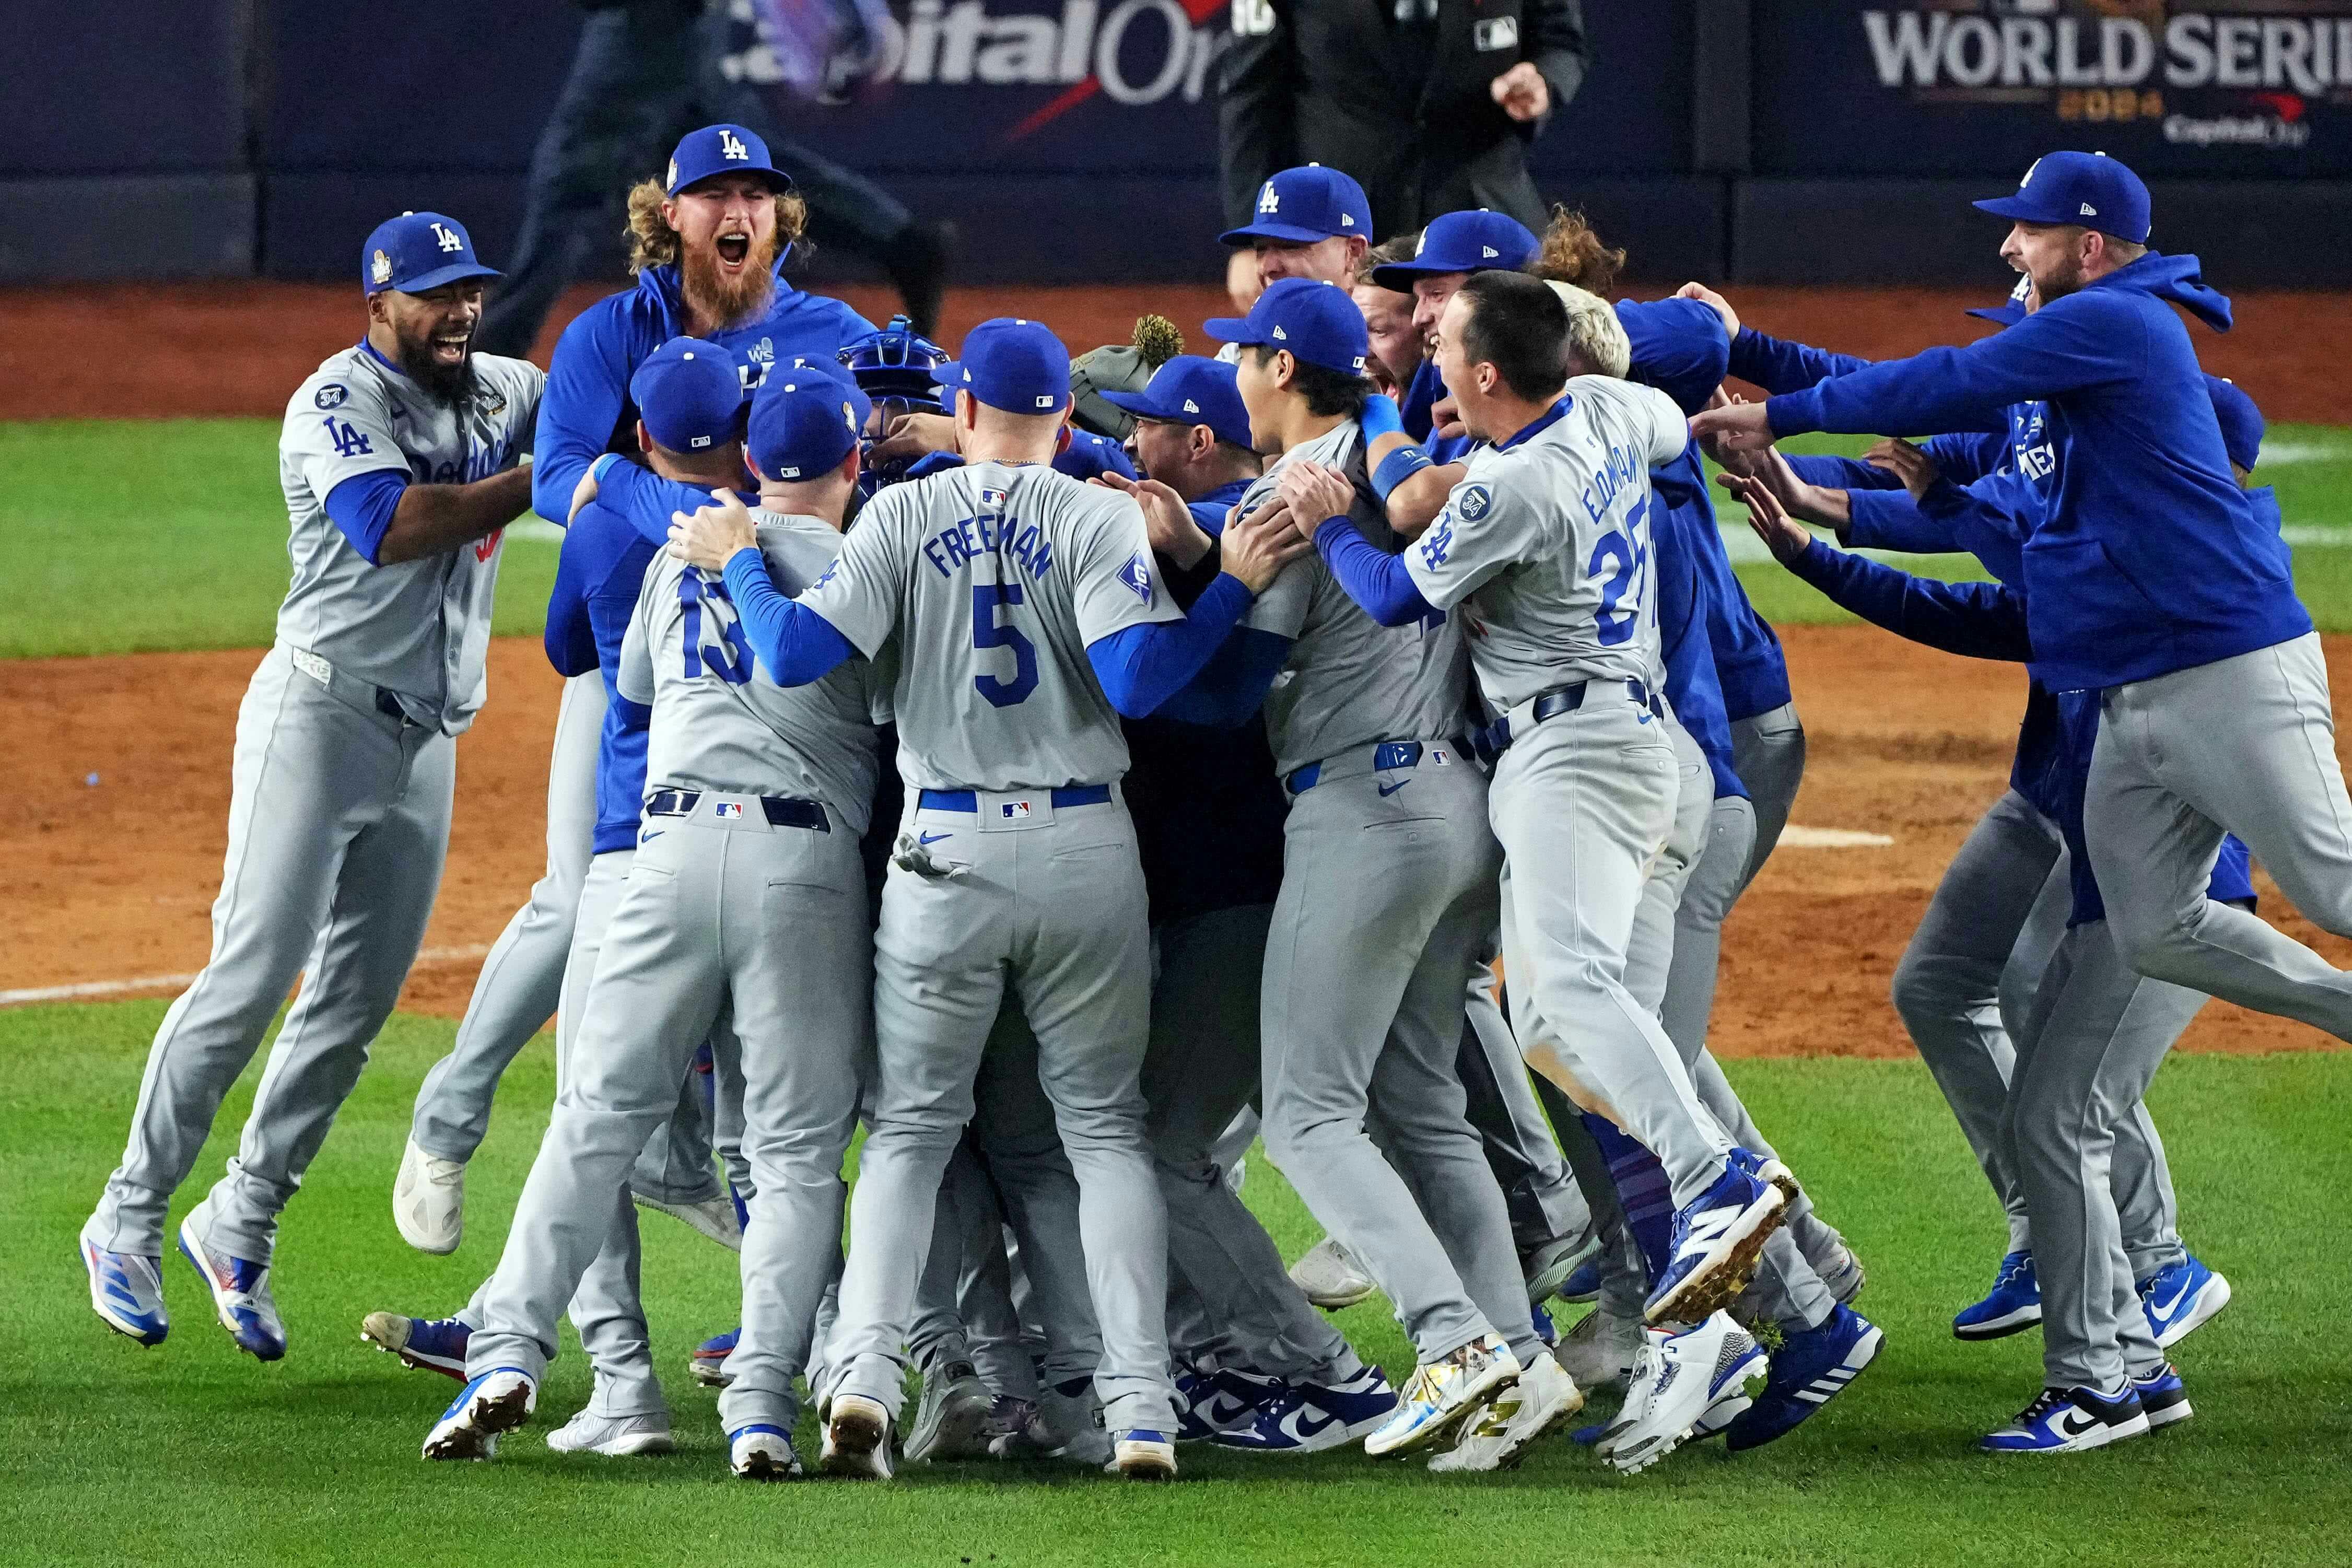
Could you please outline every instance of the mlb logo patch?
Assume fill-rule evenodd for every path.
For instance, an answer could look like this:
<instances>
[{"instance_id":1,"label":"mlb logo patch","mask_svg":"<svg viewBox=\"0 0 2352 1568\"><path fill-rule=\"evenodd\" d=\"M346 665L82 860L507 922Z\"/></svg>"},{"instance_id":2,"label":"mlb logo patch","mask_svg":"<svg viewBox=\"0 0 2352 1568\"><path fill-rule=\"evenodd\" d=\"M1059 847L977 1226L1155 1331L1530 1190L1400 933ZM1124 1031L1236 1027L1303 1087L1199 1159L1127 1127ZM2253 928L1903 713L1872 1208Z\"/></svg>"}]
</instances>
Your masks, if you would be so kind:
<instances>
[{"instance_id":1,"label":"mlb logo patch","mask_svg":"<svg viewBox=\"0 0 2352 1568\"><path fill-rule=\"evenodd\" d=\"M1009 820L1025 819L1033 815L1033 807L1030 801L1024 799L1000 803L1001 817Z\"/></svg>"},{"instance_id":2,"label":"mlb logo patch","mask_svg":"<svg viewBox=\"0 0 2352 1568\"><path fill-rule=\"evenodd\" d=\"M1435 765L1448 765L1452 759L1444 748L1432 747L1429 752L1429 759Z\"/></svg>"},{"instance_id":3,"label":"mlb logo patch","mask_svg":"<svg viewBox=\"0 0 2352 1568\"><path fill-rule=\"evenodd\" d=\"M719 802L714 804L714 816L721 819L736 818L744 816L744 806L739 802Z\"/></svg>"},{"instance_id":4,"label":"mlb logo patch","mask_svg":"<svg viewBox=\"0 0 2352 1568\"><path fill-rule=\"evenodd\" d=\"M1008 495L1006 490L1000 489L992 489L982 487L978 492L980 503L983 506L1002 510L1007 502Z\"/></svg>"},{"instance_id":5,"label":"mlb logo patch","mask_svg":"<svg viewBox=\"0 0 2352 1568\"><path fill-rule=\"evenodd\" d=\"M1118 579L1128 586L1148 605L1153 599L1153 588L1150 566L1146 555L1140 551L1130 556L1118 572Z\"/></svg>"}]
</instances>

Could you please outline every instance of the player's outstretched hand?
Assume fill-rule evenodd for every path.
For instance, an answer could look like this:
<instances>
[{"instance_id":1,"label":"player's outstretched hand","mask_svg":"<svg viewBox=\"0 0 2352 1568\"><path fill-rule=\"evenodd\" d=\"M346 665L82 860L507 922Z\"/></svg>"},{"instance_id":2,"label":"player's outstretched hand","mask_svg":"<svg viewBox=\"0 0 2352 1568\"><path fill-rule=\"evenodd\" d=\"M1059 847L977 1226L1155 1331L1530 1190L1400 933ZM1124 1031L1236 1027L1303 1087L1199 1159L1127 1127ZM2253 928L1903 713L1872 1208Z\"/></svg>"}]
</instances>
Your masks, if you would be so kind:
<instances>
[{"instance_id":1,"label":"player's outstretched hand","mask_svg":"<svg viewBox=\"0 0 2352 1568\"><path fill-rule=\"evenodd\" d=\"M674 512L667 546L672 555L690 565L714 571L721 570L730 557L742 548L758 548L755 526L744 500L731 489L714 490L715 502L692 513Z\"/></svg>"},{"instance_id":2,"label":"player's outstretched hand","mask_svg":"<svg viewBox=\"0 0 2352 1568\"><path fill-rule=\"evenodd\" d=\"M1766 405L1736 401L1702 410L1689 421L1692 435L1706 444L1711 437L1721 450L1732 452L1754 452L1770 445L1776 437L1769 420Z\"/></svg>"},{"instance_id":3,"label":"player's outstretched hand","mask_svg":"<svg viewBox=\"0 0 2352 1568\"><path fill-rule=\"evenodd\" d=\"M900 416L891 424L885 438L875 445L870 457L874 463L909 461L931 453L959 451L954 420L949 416L910 412Z\"/></svg>"},{"instance_id":4,"label":"player's outstretched hand","mask_svg":"<svg viewBox=\"0 0 2352 1568\"><path fill-rule=\"evenodd\" d=\"M1900 438L1885 438L1874 444L1864 455L1864 461L1899 479L1915 501L1919 500L1939 477L1939 468L1934 460L1922 447Z\"/></svg>"},{"instance_id":5,"label":"player's outstretched hand","mask_svg":"<svg viewBox=\"0 0 2352 1568\"><path fill-rule=\"evenodd\" d=\"M584 471L575 489L570 502L566 521L567 526L573 521L585 505L597 499L600 489L593 464L590 468Z\"/></svg>"},{"instance_id":6,"label":"player's outstretched hand","mask_svg":"<svg viewBox=\"0 0 2352 1568\"><path fill-rule=\"evenodd\" d=\"M1717 437L1704 435L1698 438L1706 457L1726 471L1746 477L1753 474L1758 461L1758 454L1727 450ZM1746 401L1730 394L1719 384L1712 394L1707 406L1709 410L1732 407Z\"/></svg>"},{"instance_id":7,"label":"player's outstretched hand","mask_svg":"<svg viewBox=\"0 0 2352 1568\"><path fill-rule=\"evenodd\" d=\"M1696 281L1690 281L1676 291L1675 297L1705 303L1722 320L1727 337L1736 339L1741 329L1741 323L1736 311L1725 296Z\"/></svg>"},{"instance_id":8,"label":"player's outstretched hand","mask_svg":"<svg viewBox=\"0 0 2352 1568\"><path fill-rule=\"evenodd\" d=\"M1432 405L1432 440L1460 439L1467 437L1466 426L1462 423L1456 401L1450 395L1439 399Z\"/></svg>"},{"instance_id":9,"label":"player's outstretched hand","mask_svg":"<svg viewBox=\"0 0 2352 1568\"><path fill-rule=\"evenodd\" d=\"M1812 539L1811 533L1787 513L1770 487L1760 479L1726 474L1720 480L1747 506L1750 526L1777 560L1785 565L1804 551Z\"/></svg>"},{"instance_id":10,"label":"player's outstretched hand","mask_svg":"<svg viewBox=\"0 0 2352 1568\"><path fill-rule=\"evenodd\" d=\"M1165 483L1150 479L1134 480L1108 470L1093 481L1133 497L1143 510L1152 548L1184 568L1193 566L1207 554L1214 541L1197 523L1181 497Z\"/></svg>"},{"instance_id":11,"label":"player's outstretched hand","mask_svg":"<svg viewBox=\"0 0 2352 1568\"><path fill-rule=\"evenodd\" d=\"M1244 247L1234 248L1229 257L1226 284L1229 297L1237 313L1245 314L1262 291L1255 249Z\"/></svg>"},{"instance_id":12,"label":"player's outstretched hand","mask_svg":"<svg viewBox=\"0 0 2352 1568\"><path fill-rule=\"evenodd\" d=\"M1276 493L1288 509L1298 532L1311 542L1315 531L1328 519L1348 515L1356 499L1353 486L1341 473L1322 464L1302 459L1285 464L1277 479Z\"/></svg>"},{"instance_id":13,"label":"player's outstretched hand","mask_svg":"<svg viewBox=\"0 0 2352 1568\"><path fill-rule=\"evenodd\" d=\"M1311 538L1302 534L1295 523L1289 505L1279 499L1227 525L1221 542L1221 566L1223 573L1238 578L1254 595L1263 593L1289 563L1312 551Z\"/></svg>"},{"instance_id":14,"label":"player's outstretched hand","mask_svg":"<svg viewBox=\"0 0 2352 1568\"><path fill-rule=\"evenodd\" d=\"M1490 82L1490 93L1494 100L1512 120L1525 123L1541 118L1550 108L1550 93L1549 83L1533 63L1521 60Z\"/></svg>"}]
</instances>

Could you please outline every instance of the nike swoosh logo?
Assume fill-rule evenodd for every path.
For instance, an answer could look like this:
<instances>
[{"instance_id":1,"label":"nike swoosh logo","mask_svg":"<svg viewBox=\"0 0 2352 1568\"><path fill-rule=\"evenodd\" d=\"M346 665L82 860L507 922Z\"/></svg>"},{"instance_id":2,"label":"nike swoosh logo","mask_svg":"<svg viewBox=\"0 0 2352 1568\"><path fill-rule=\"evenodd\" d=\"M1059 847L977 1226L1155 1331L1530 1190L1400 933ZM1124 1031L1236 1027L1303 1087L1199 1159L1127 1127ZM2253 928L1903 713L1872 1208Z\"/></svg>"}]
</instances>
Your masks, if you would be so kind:
<instances>
[{"instance_id":1,"label":"nike swoosh logo","mask_svg":"<svg viewBox=\"0 0 2352 1568\"><path fill-rule=\"evenodd\" d=\"M2175 1314L2181 1305L2189 1290L2189 1283L2184 1280L2173 1296L2170 1301L2152 1303L2157 1315L2163 1318L2168 1318Z\"/></svg>"},{"instance_id":2,"label":"nike swoosh logo","mask_svg":"<svg viewBox=\"0 0 2352 1568\"><path fill-rule=\"evenodd\" d=\"M1336 1415L1326 1413L1318 1419L1310 1408L1302 1406L1295 1426L1295 1435L1301 1438L1311 1437L1339 1422Z\"/></svg>"},{"instance_id":3,"label":"nike swoosh logo","mask_svg":"<svg viewBox=\"0 0 2352 1568\"><path fill-rule=\"evenodd\" d=\"M931 834L926 833L920 833L918 838L919 845L925 847L950 837L950 833Z\"/></svg>"},{"instance_id":4,"label":"nike swoosh logo","mask_svg":"<svg viewBox=\"0 0 2352 1568\"><path fill-rule=\"evenodd\" d=\"M1406 779L1391 784L1381 784L1377 786L1379 795L1383 797L1393 795L1410 784L1413 780Z\"/></svg>"},{"instance_id":5,"label":"nike swoosh logo","mask_svg":"<svg viewBox=\"0 0 2352 1568\"><path fill-rule=\"evenodd\" d=\"M2062 1412L2053 1426L2061 1436L2070 1438L2082 1434L2099 1425L2097 1419L2076 1407Z\"/></svg>"}]
</instances>

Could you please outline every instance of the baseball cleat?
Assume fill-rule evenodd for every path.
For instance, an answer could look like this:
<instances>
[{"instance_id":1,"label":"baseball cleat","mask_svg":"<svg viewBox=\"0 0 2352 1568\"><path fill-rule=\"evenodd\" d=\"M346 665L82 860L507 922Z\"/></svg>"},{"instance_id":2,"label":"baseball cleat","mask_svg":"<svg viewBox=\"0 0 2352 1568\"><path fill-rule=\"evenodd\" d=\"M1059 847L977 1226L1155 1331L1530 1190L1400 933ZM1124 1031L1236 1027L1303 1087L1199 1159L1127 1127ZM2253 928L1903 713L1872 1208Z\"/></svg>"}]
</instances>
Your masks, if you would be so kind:
<instances>
[{"instance_id":1,"label":"baseball cleat","mask_svg":"<svg viewBox=\"0 0 2352 1568\"><path fill-rule=\"evenodd\" d=\"M1213 1440L1221 1447L1244 1452L1302 1453L1342 1446L1379 1429L1397 1410L1400 1397L1377 1366L1367 1366L1356 1376L1335 1384L1287 1383L1272 1385L1244 1423L1218 1431Z\"/></svg>"},{"instance_id":2,"label":"baseball cleat","mask_svg":"<svg viewBox=\"0 0 2352 1568\"><path fill-rule=\"evenodd\" d=\"M1008 1460L1061 1460L1098 1468L1114 1461L1114 1448L1089 1380L1081 1379L1066 1389L1045 1388L1019 1427L990 1441L991 1456Z\"/></svg>"},{"instance_id":3,"label":"baseball cleat","mask_svg":"<svg viewBox=\"0 0 2352 1568\"><path fill-rule=\"evenodd\" d=\"M732 1474L739 1479L761 1481L774 1481L801 1479L803 1471L788 1435L780 1427L770 1425L751 1425L730 1434L730 1462Z\"/></svg>"},{"instance_id":4,"label":"baseball cleat","mask_svg":"<svg viewBox=\"0 0 2352 1568\"><path fill-rule=\"evenodd\" d=\"M446 1255L456 1251L462 1240L465 1162L441 1159L420 1148L412 1137L406 1143L395 1182L392 1211L399 1234L412 1247L429 1254Z\"/></svg>"},{"instance_id":5,"label":"baseball cleat","mask_svg":"<svg viewBox=\"0 0 2352 1568\"><path fill-rule=\"evenodd\" d=\"M460 1320L422 1320L385 1311L368 1313L362 1322L361 1340L395 1356L409 1367L438 1372L462 1384L466 1382L466 1359L471 1327Z\"/></svg>"},{"instance_id":6,"label":"baseball cleat","mask_svg":"<svg viewBox=\"0 0 2352 1568\"><path fill-rule=\"evenodd\" d=\"M204 1279L213 1297L218 1320L240 1349L267 1363L282 1358L286 1351L286 1333L268 1286L269 1266L212 1250L205 1242L210 1225L203 1204L185 1215L178 1230L179 1248Z\"/></svg>"},{"instance_id":7,"label":"baseball cleat","mask_svg":"<svg viewBox=\"0 0 2352 1568\"><path fill-rule=\"evenodd\" d=\"M909 1463L989 1458L987 1421L991 1406L991 1395L970 1362L958 1362L945 1364L924 1376L915 1422L905 1436L904 1454Z\"/></svg>"},{"instance_id":8,"label":"baseball cleat","mask_svg":"<svg viewBox=\"0 0 2352 1568\"><path fill-rule=\"evenodd\" d=\"M676 1218L722 1247L740 1252L743 1229L735 1202L726 1194L690 1203L674 1203L633 1193L634 1201L638 1206Z\"/></svg>"},{"instance_id":9,"label":"baseball cleat","mask_svg":"<svg viewBox=\"0 0 2352 1568\"><path fill-rule=\"evenodd\" d=\"M1522 1270L1530 1304L1537 1307L1557 1295L1583 1265L1596 1258L1601 1247L1598 1237L1588 1234L1580 1237L1554 1239L1533 1250L1522 1259Z\"/></svg>"},{"instance_id":10,"label":"baseball cleat","mask_svg":"<svg viewBox=\"0 0 2352 1568\"><path fill-rule=\"evenodd\" d=\"M1112 1457L1104 1464L1104 1470L1131 1480L1167 1481L1175 1479L1178 1467L1175 1444L1169 1435L1154 1429L1129 1429L1118 1432L1112 1441Z\"/></svg>"},{"instance_id":11,"label":"baseball cleat","mask_svg":"<svg viewBox=\"0 0 2352 1568\"><path fill-rule=\"evenodd\" d=\"M890 1417L881 1403L866 1395L836 1394L831 1401L829 1416L824 1426L819 1469L825 1475L849 1479L891 1479L893 1475L890 1450Z\"/></svg>"},{"instance_id":12,"label":"baseball cleat","mask_svg":"<svg viewBox=\"0 0 2352 1568\"><path fill-rule=\"evenodd\" d=\"M2166 1363L2150 1373L2132 1377L2133 1393L2137 1396L2151 1429L2167 1426L2189 1418L2193 1413L2183 1381L2170 1363Z\"/></svg>"},{"instance_id":13,"label":"baseball cleat","mask_svg":"<svg viewBox=\"0 0 2352 1568\"><path fill-rule=\"evenodd\" d=\"M546 1437L547 1447L559 1452L585 1452L617 1458L669 1453L676 1447L667 1415L651 1414L615 1417L583 1410Z\"/></svg>"},{"instance_id":14,"label":"baseball cleat","mask_svg":"<svg viewBox=\"0 0 2352 1568\"><path fill-rule=\"evenodd\" d=\"M725 1388L732 1382L732 1375L726 1366L740 1340L740 1327L707 1340L696 1347L690 1360L690 1372L696 1382L707 1387Z\"/></svg>"},{"instance_id":15,"label":"baseball cleat","mask_svg":"<svg viewBox=\"0 0 2352 1568\"><path fill-rule=\"evenodd\" d=\"M1623 1387L1643 1346L1643 1326L1637 1320L1618 1316L1598 1306L1563 1334L1553 1354L1562 1369L1582 1389L1588 1392Z\"/></svg>"},{"instance_id":16,"label":"baseball cleat","mask_svg":"<svg viewBox=\"0 0 2352 1568\"><path fill-rule=\"evenodd\" d=\"M2053 1454L2085 1451L2147 1433L2150 1420L2128 1383L2118 1395L2105 1395L2087 1388L2063 1389L2047 1387L2007 1426L1979 1439L1979 1449L1989 1453Z\"/></svg>"},{"instance_id":17,"label":"baseball cleat","mask_svg":"<svg viewBox=\"0 0 2352 1568\"><path fill-rule=\"evenodd\" d=\"M1782 1222L1793 1180L1778 1162L1758 1162L1744 1150L1733 1149L1725 1173L1704 1193L1675 1213L1670 1236L1668 1266L1644 1305L1647 1324L1697 1322L1734 1302L1748 1282L1767 1238Z\"/></svg>"},{"instance_id":18,"label":"baseball cleat","mask_svg":"<svg viewBox=\"0 0 2352 1568\"><path fill-rule=\"evenodd\" d=\"M1210 1441L1225 1432L1250 1427L1260 1407L1280 1392L1281 1380L1235 1368L1186 1371L1174 1380L1178 1409L1178 1426L1174 1435L1177 1442Z\"/></svg>"},{"instance_id":19,"label":"baseball cleat","mask_svg":"<svg viewBox=\"0 0 2352 1568\"><path fill-rule=\"evenodd\" d=\"M160 1257L115 1252L97 1247L85 1231L79 1240L79 1248L89 1277L92 1308L109 1328L149 1349L163 1344L169 1332L169 1321L161 1283Z\"/></svg>"},{"instance_id":20,"label":"baseball cleat","mask_svg":"<svg viewBox=\"0 0 2352 1568\"><path fill-rule=\"evenodd\" d=\"M1840 1394L1882 1350L1885 1336L1877 1327L1841 1304L1821 1326L1788 1335L1772 1357L1764 1391L1748 1410L1726 1426L1727 1447L1735 1452L1763 1446L1787 1434Z\"/></svg>"},{"instance_id":21,"label":"baseball cleat","mask_svg":"<svg viewBox=\"0 0 2352 1568\"><path fill-rule=\"evenodd\" d=\"M2171 1348L2229 1305L2232 1292L2228 1278L2210 1268L2190 1254L2135 1283L2151 1332L2160 1348Z\"/></svg>"},{"instance_id":22,"label":"baseball cleat","mask_svg":"<svg viewBox=\"0 0 2352 1568\"><path fill-rule=\"evenodd\" d=\"M1597 1435L1596 1450L1622 1473L1635 1473L1654 1464L1693 1436L1703 1419L1712 1428L1726 1427L1750 1405L1768 1377L1769 1360L1756 1340L1719 1310L1698 1325L1675 1335L1654 1329L1643 1330L1644 1347L1630 1375L1629 1391L1622 1410Z\"/></svg>"},{"instance_id":23,"label":"baseball cleat","mask_svg":"<svg viewBox=\"0 0 2352 1568\"><path fill-rule=\"evenodd\" d=\"M1376 1293L1378 1287L1338 1239L1327 1237L1292 1265L1288 1276L1315 1306L1325 1310L1339 1310L1358 1304Z\"/></svg>"},{"instance_id":24,"label":"baseball cleat","mask_svg":"<svg viewBox=\"0 0 2352 1568\"><path fill-rule=\"evenodd\" d=\"M468 1382L441 1415L423 1444L422 1456L428 1460L488 1460L496 1455L499 1435L524 1425L535 1411L537 1393L535 1380L518 1368L498 1368Z\"/></svg>"},{"instance_id":25,"label":"baseball cleat","mask_svg":"<svg viewBox=\"0 0 2352 1568\"><path fill-rule=\"evenodd\" d=\"M1569 1304L1580 1304L1597 1300L1601 1287L1601 1272L1598 1257L1581 1264L1567 1278L1554 1293L1557 1300Z\"/></svg>"},{"instance_id":26,"label":"baseball cleat","mask_svg":"<svg viewBox=\"0 0 2352 1568\"><path fill-rule=\"evenodd\" d=\"M1428 1468L1434 1472L1490 1471L1516 1467L1537 1438L1582 1408L1584 1395L1549 1354L1538 1354L1510 1386L1500 1390L1464 1426L1454 1446L1433 1458Z\"/></svg>"},{"instance_id":27,"label":"baseball cleat","mask_svg":"<svg viewBox=\"0 0 2352 1568\"><path fill-rule=\"evenodd\" d=\"M1399 1396L1399 1405L1391 1416L1364 1440L1365 1452L1374 1458L1408 1453L1437 1442L1484 1404L1490 1395L1517 1378L1522 1369L1503 1338L1491 1331L1433 1362L1420 1365Z\"/></svg>"},{"instance_id":28,"label":"baseball cleat","mask_svg":"<svg viewBox=\"0 0 2352 1568\"><path fill-rule=\"evenodd\" d=\"M2043 1313L2031 1251L2014 1251L2002 1258L1992 1288L1983 1299L1959 1312L1951 1321L1954 1337L1969 1342L2002 1338L2040 1324Z\"/></svg>"}]
</instances>

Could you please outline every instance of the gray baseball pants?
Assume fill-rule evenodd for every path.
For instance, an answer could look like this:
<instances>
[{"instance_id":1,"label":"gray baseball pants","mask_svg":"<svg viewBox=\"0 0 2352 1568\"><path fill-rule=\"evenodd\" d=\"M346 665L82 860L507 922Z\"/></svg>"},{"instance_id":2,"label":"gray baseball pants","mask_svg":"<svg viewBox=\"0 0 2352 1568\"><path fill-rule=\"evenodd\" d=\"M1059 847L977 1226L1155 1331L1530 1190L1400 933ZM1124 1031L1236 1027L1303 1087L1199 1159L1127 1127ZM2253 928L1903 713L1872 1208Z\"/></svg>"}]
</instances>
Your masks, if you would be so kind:
<instances>
[{"instance_id":1,"label":"gray baseball pants","mask_svg":"<svg viewBox=\"0 0 2352 1568\"><path fill-rule=\"evenodd\" d=\"M1456 1064L1465 1088L1468 1118L1479 1134L1488 1163L1504 1193L1515 1244L1523 1259L1557 1239L1580 1237L1591 1230L1591 1213L1536 1094L1517 1038L1502 1007L1502 984L1489 961L1475 965L1465 991L1465 1026ZM1499 932L1489 934L1488 950L1499 947Z\"/></svg>"},{"instance_id":2,"label":"gray baseball pants","mask_svg":"<svg viewBox=\"0 0 2352 1568\"><path fill-rule=\"evenodd\" d=\"M2086 841L2117 945L2135 971L2267 1013L2299 1019L2343 1039L2352 1039L2352 975L2252 914L2208 899L2208 884L2222 835L2236 832L2300 912L2327 931L2352 936L2352 808L2337 758L2328 683L2319 637L2315 633L2253 652L2113 689L2104 693L2084 810Z\"/></svg>"},{"instance_id":3,"label":"gray baseball pants","mask_svg":"<svg viewBox=\"0 0 2352 1568\"><path fill-rule=\"evenodd\" d=\"M1465 984L1496 924L1498 854L1482 817L1486 782L1469 763L1435 761L1429 746L1417 766L1376 771L1374 747L1325 761L1317 783L1293 797L1286 821L1284 873L1266 956L1261 1020L1264 1129L1268 1152L1328 1231L1349 1249L1390 1299L1423 1363L1432 1363L1492 1331L1506 1338L1524 1363L1538 1352L1503 1197L1468 1121L1458 1068ZM1381 1147L1365 1131L1369 1115L1381 1122Z\"/></svg>"},{"instance_id":4,"label":"gray baseball pants","mask_svg":"<svg viewBox=\"0 0 2352 1568\"><path fill-rule=\"evenodd\" d=\"M871 1396L896 1418L903 1403L904 1340L929 1248L939 1188L961 1128L975 1118L975 1080L1008 984L1019 997L1037 1046L1037 1075L1076 1180L1087 1287L1104 1346L1096 1381L1109 1429L1173 1429L1165 1332L1167 1220L1150 1163L1139 1079L1147 1044L1150 983L1146 901L1132 823L1115 788L1108 804L1055 807L1047 792L977 795L977 811L950 811L910 800L904 826L931 839L928 852L945 875L921 875L894 863L886 882L873 980L879 1070L852 1210L851 1244L832 1360L841 1368L831 1393ZM1029 1258L1030 1268L1082 1261Z\"/></svg>"},{"instance_id":5,"label":"gray baseball pants","mask_svg":"<svg viewBox=\"0 0 2352 1568\"><path fill-rule=\"evenodd\" d=\"M87 1234L107 1250L160 1257L169 1199L193 1169L225 1095L250 1061L298 973L306 980L271 1047L236 1153L206 1199L214 1240L236 1258L270 1262L278 1220L356 1080L416 955L443 871L454 789L455 739L378 709L374 690L335 673L330 685L298 670L283 643L263 657L238 710L223 883L212 910L213 945L205 969L166 1013L150 1052L121 1163L108 1180Z\"/></svg>"}]
</instances>

